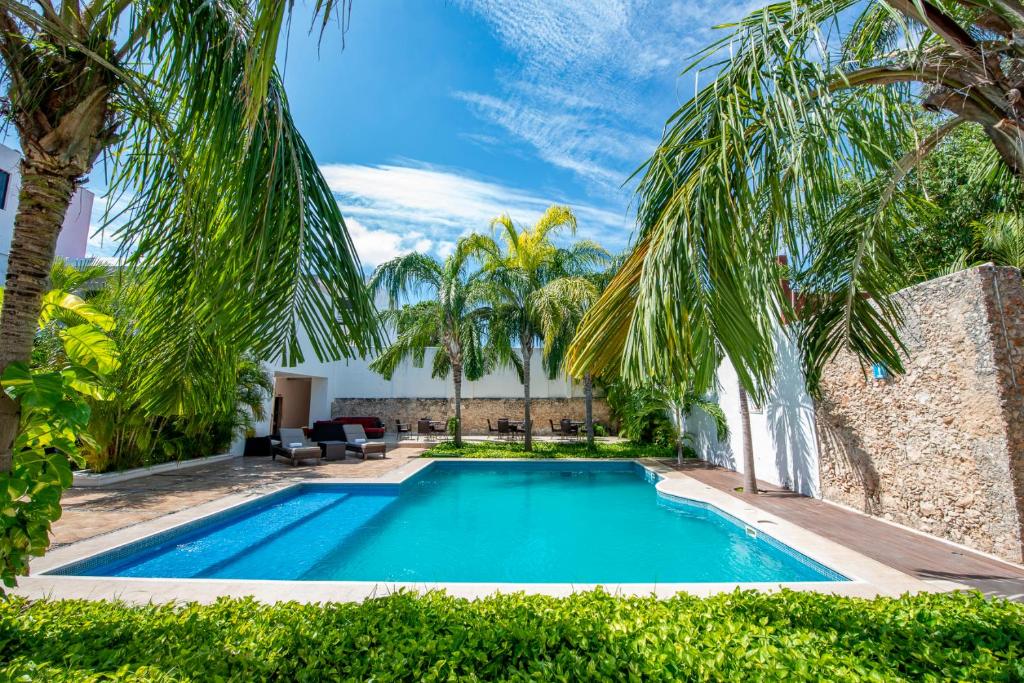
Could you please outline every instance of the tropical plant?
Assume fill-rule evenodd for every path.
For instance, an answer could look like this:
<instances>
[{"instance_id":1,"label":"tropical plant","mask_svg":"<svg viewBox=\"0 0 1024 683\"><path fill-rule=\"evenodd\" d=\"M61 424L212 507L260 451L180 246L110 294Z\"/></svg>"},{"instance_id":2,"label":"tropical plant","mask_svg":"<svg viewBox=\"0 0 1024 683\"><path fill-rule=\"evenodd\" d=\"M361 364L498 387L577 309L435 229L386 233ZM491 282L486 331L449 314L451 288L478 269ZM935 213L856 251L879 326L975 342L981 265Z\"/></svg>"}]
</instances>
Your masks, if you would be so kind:
<instances>
[{"instance_id":1,"label":"tropical plant","mask_svg":"<svg viewBox=\"0 0 1024 683\"><path fill-rule=\"evenodd\" d=\"M1017 213L1001 213L988 216L983 219L972 223L976 241L976 254L980 259L993 261L996 265L1011 266L1019 269L1024 268L1024 215Z\"/></svg>"},{"instance_id":2,"label":"tropical plant","mask_svg":"<svg viewBox=\"0 0 1024 683\"><path fill-rule=\"evenodd\" d=\"M107 399L106 376L117 370L119 360L115 345L109 335L114 321L70 290L77 282L59 263L55 268L54 282L70 289L55 289L44 294L37 330L48 342L45 353L46 365L35 368L24 362L9 363L0 379L7 397L21 403L20 428L14 446L18 454L0 489L0 507L3 511L0 541L0 578L6 586L14 585L17 576L26 572L29 556L41 556L48 546L50 525L61 515L60 501L62 493L72 482L71 463L83 466L81 445L89 443L90 404ZM0 304L5 291L0 288Z\"/></svg>"},{"instance_id":3,"label":"tropical plant","mask_svg":"<svg viewBox=\"0 0 1024 683\"><path fill-rule=\"evenodd\" d=\"M575 235L576 219L569 206L550 206L532 227L518 228L509 215L499 216L492 221L492 230L500 231L503 244L499 243L497 235L474 234L466 239L472 250L483 258L491 290L492 314L488 330L489 344L495 358L503 360L515 368L522 382L524 395L524 451L532 450L532 429L530 384L531 360L537 345L545 342L544 318L540 307L543 287L561 278L584 276L607 259L607 251L589 240L579 240L564 248L555 245L551 237L564 229Z\"/></svg>"},{"instance_id":4,"label":"tropical plant","mask_svg":"<svg viewBox=\"0 0 1024 683\"><path fill-rule=\"evenodd\" d=\"M793 263L807 298L799 335L810 390L817 392L822 366L844 347L895 372L902 371L901 310L891 294L906 281L893 254L894 234L908 232L926 203L907 180L908 173L959 125L979 125L990 142L991 176L1024 173L1024 144L1018 130L1024 122L1018 75L1021 51L1014 36L1024 27L1024 9L1018 3L996 0L975 2L912 0L796 0L757 8L696 57L688 71L713 75L669 120L661 144L643 169L638 189L638 241L619 275L588 315L577 336L570 370L576 373L620 363L627 377L693 377L706 371L720 352L729 358L746 393L757 402L765 399L774 374L773 336L781 320L793 318L791 302L777 275L776 255L807 256ZM944 113L941 123L922 139L915 139L917 120L913 104ZM843 191L852 176L858 188L852 195Z\"/></svg>"},{"instance_id":5,"label":"tropical plant","mask_svg":"<svg viewBox=\"0 0 1024 683\"><path fill-rule=\"evenodd\" d=\"M491 310L486 301L489 284L483 271L471 269L473 262L472 244L461 239L452 254L442 262L425 255L413 253L397 257L377 267L370 281L370 289L387 293L391 305L382 318L394 329L394 339L369 366L389 380L402 362L411 357L415 366L422 367L428 348L439 347L432 364L432 377L452 377L455 403L454 438L456 445L462 445L461 401L463 380L478 380L487 370L484 345L486 329ZM422 295L430 298L396 308L400 300Z\"/></svg>"},{"instance_id":6,"label":"tropical plant","mask_svg":"<svg viewBox=\"0 0 1024 683\"><path fill-rule=\"evenodd\" d=\"M147 301L134 333L136 342L152 360L149 375L135 378L140 394L159 413L211 407L183 403L208 398L190 390L183 378L208 373L229 377L235 370L212 341L233 339L232 349L248 346L260 357L278 356L286 363L302 359L299 330L307 332L314 352L322 359L361 355L378 340L377 319L364 289L362 273L335 200L291 118L283 87L274 67L278 39L290 2L234 0L212 3L201 0L92 0L86 3L2 0L0 4L0 57L6 93L2 114L17 132L24 156L20 163L21 187L9 257L6 293L0 316L0 372L30 359L56 238L75 190L88 178L98 158L108 159L112 196L128 204L114 236L134 250L129 263L144 281L139 290ZM6 487L16 457L21 393L0 393L0 488ZM316 3L325 19L337 9L337 0ZM221 407L234 408L229 397Z\"/></svg>"},{"instance_id":7,"label":"tropical plant","mask_svg":"<svg viewBox=\"0 0 1024 683\"><path fill-rule=\"evenodd\" d=\"M100 395L89 398L91 413L81 452L87 465L97 473L222 452L236 436L264 417L264 403L273 386L261 363L241 352L222 353L234 369L226 384L219 384L225 373L185 376L186 391L200 393L205 399L186 401L186 406L208 401L208 407L198 412L160 413L146 407L162 401L147 401L136 392L136 379L151 372L152 360L134 344L140 301L130 278L98 265L78 270L58 260L51 269L50 281L57 287L45 296L41 327L35 338L32 366L34 370L59 370L68 363L63 338L66 329L83 321L81 311L88 311L89 321L107 331L119 360L118 367L106 373L94 384ZM232 341L224 338L217 345L228 350Z\"/></svg>"},{"instance_id":8,"label":"tropical plant","mask_svg":"<svg viewBox=\"0 0 1024 683\"><path fill-rule=\"evenodd\" d=\"M965 254L962 267L975 258L986 259L985 253L977 253L978 230L975 224L982 217L1013 213L1024 201L1024 186L1006 172L993 174L992 145L978 126L961 126L944 138L907 178L908 187L921 193L935 207L930 211L925 211L907 233L895 232L894 258L899 269L906 274L907 285L945 274L951 270L951 261ZM937 126L930 118L916 135L927 137Z\"/></svg>"},{"instance_id":9,"label":"tropical plant","mask_svg":"<svg viewBox=\"0 0 1024 683\"><path fill-rule=\"evenodd\" d=\"M676 448L677 463L681 465L684 456L697 457L692 445L692 436L687 431L687 418L698 410L707 415L712 421L717 438L721 441L729 437L728 423L724 412L717 402L697 392L691 386L681 389L652 382L639 386L633 385L619 378L606 387L606 393L610 407L620 422L620 435L640 443L654 443L660 445L672 445Z\"/></svg>"},{"instance_id":10,"label":"tropical plant","mask_svg":"<svg viewBox=\"0 0 1024 683\"><path fill-rule=\"evenodd\" d=\"M543 354L549 377L553 379L563 373L567 352L577 329L586 311L596 300L614 273L614 266L602 271L596 271L579 276L561 277L547 284L537 292L536 305L540 315L543 332ZM593 419L593 376L587 371L582 377L584 392L585 414L584 424L588 449L594 450L595 427Z\"/></svg>"}]
</instances>

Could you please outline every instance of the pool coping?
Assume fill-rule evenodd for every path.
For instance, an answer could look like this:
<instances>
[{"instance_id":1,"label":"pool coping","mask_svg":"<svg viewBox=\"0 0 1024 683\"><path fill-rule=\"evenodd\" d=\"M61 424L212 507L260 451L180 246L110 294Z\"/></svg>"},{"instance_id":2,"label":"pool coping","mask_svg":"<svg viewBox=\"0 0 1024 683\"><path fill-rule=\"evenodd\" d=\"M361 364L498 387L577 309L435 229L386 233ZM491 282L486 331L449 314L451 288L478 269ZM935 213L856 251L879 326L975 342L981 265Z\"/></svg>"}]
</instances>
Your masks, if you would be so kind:
<instances>
[{"instance_id":1,"label":"pool coping","mask_svg":"<svg viewBox=\"0 0 1024 683\"><path fill-rule=\"evenodd\" d=\"M734 497L652 459L621 459L613 462L633 462L660 479L654 484L660 495L709 506L849 579L842 581L741 583L617 583L589 584L551 583L478 583L359 581L311 581L94 577L45 574L141 540L256 501L291 488L314 485L398 486L436 462L500 463L505 462L610 462L606 459L499 459L419 458L374 478L328 478L311 481L292 481L234 494L58 548L32 562L30 575L19 580L19 586L10 592L33 598L118 599L135 603L192 601L210 602L221 596L251 596L266 603L292 599L301 602L358 601L402 590L421 592L442 589L453 595L474 598L496 593L524 592L560 596L601 587L613 594L669 596L681 592L704 596L742 588L773 591L785 588L860 597L894 596L909 592L934 592L956 588L959 584L924 582L757 507L755 502Z\"/></svg>"}]
</instances>

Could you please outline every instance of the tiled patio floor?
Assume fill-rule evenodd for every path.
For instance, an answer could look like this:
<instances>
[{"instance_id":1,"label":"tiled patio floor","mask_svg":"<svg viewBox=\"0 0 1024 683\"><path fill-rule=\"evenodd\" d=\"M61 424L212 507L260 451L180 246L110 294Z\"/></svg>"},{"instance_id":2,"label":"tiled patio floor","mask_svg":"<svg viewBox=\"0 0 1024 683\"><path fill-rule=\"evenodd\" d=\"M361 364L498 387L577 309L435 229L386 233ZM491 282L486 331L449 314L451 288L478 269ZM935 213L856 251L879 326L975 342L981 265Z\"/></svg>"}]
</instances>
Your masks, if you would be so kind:
<instances>
[{"instance_id":1,"label":"tiled patio floor","mask_svg":"<svg viewBox=\"0 0 1024 683\"><path fill-rule=\"evenodd\" d=\"M64 545L173 513L231 494L277 487L286 482L339 477L376 477L407 463L421 454L423 445L410 443L389 452L387 460L361 460L353 458L311 466L293 466L266 458L240 458L196 469L160 474L96 489L71 489L64 496L64 515L54 526L54 546ZM976 587L983 592L1024 601L1024 567L1003 563L818 500L807 498L761 482L763 493L750 503L873 559L924 580L953 581ZM710 486L739 497L733 490L742 483L739 474L700 463L689 463L683 467L685 473Z\"/></svg>"},{"instance_id":2,"label":"tiled patio floor","mask_svg":"<svg viewBox=\"0 0 1024 683\"><path fill-rule=\"evenodd\" d=\"M971 586L989 595L996 595L1024 602L1024 567L1001 562L816 499L808 498L759 481L760 494L753 501L734 490L742 485L741 474L692 460L680 468L687 474L708 485L750 502L754 505L889 566L926 581L953 581ZM679 470L672 461L663 463Z\"/></svg>"},{"instance_id":3,"label":"tiled patio floor","mask_svg":"<svg viewBox=\"0 0 1024 683\"><path fill-rule=\"evenodd\" d=\"M98 488L72 488L63 497L63 516L53 527L53 547L61 546L184 509L231 494L281 486L282 482L326 478L353 477L376 477L419 456L424 446L412 443L389 451L386 459L370 459L365 461L352 457L341 460L326 461L319 465L290 465L285 462L268 458L239 458L193 469L154 475Z\"/></svg>"}]
</instances>

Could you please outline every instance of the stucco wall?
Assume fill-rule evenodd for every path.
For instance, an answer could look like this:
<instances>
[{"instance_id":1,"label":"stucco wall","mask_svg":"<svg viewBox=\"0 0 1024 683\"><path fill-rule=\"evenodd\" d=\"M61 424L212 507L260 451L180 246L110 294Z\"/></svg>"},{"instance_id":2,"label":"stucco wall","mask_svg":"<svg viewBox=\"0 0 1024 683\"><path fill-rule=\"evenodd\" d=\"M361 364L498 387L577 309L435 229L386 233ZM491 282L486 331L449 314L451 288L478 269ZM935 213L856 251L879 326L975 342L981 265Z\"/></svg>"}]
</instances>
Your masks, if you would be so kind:
<instances>
[{"instance_id":1,"label":"stucco wall","mask_svg":"<svg viewBox=\"0 0 1024 683\"><path fill-rule=\"evenodd\" d=\"M756 476L760 479L809 496L818 497L818 459L813 402L805 390L799 348L781 327L776 333L776 373L773 387L765 406L752 406L750 417ZM738 396L739 383L734 369L726 359L718 370L718 403L725 413L730 429L730 439L721 443L717 441L711 421L699 413L688 419L687 430L693 437L693 445L702 459L739 472L743 471L741 421Z\"/></svg>"},{"instance_id":2,"label":"stucco wall","mask_svg":"<svg viewBox=\"0 0 1024 683\"><path fill-rule=\"evenodd\" d=\"M56 255L66 258L80 258L85 257L94 197L93 193L81 187L75 192L65 218L56 246ZM9 173L10 177L4 205L0 210L0 279L5 278L10 245L13 235L14 220L18 204L18 195L20 191L20 152L0 144L0 169Z\"/></svg>"},{"instance_id":3,"label":"stucco wall","mask_svg":"<svg viewBox=\"0 0 1024 683\"><path fill-rule=\"evenodd\" d=\"M396 419L410 424L415 432L417 419L425 417L434 420L446 420L454 415L454 401L449 399L432 398L336 398L332 403L331 416L374 416L383 419L388 432L394 432ZM491 425L497 429L497 418L507 417L514 420L521 420L523 415L523 404L521 399L499 398L475 398L462 400L463 429L465 434L487 434L487 419L491 419ZM584 400L580 398L543 398L531 400L531 415L534 425L534 434L545 435L551 433L549 419L557 424L564 417L582 421L585 414ZM603 399L595 398L593 402L593 415L595 421L607 423L609 419L608 407Z\"/></svg>"},{"instance_id":4,"label":"stucco wall","mask_svg":"<svg viewBox=\"0 0 1024 683\"><path fill-rule=\"evenodd\" d=\"M823 399L817 403L821 496L896 522L1018 562L1024 560L1022 521L1024 506L1024 413L1019 382L1024 378L1024 293L1019 270L982 266L921 284L900 292L906 318L902 338L907 346L906 374L883 380L867 379L854 356L842 353L824 372Z\"/></svg>"}]
</instances>

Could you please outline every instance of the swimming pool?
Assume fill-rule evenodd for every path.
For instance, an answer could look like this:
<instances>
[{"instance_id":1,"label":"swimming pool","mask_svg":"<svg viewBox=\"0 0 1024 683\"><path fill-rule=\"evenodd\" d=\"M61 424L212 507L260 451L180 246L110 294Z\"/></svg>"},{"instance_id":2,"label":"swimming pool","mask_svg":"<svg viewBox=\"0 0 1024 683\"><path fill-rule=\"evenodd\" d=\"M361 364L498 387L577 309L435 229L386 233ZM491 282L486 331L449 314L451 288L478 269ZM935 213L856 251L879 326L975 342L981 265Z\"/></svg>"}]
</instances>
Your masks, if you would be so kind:
<instances>
[{"instance_id":1,"label":"swimming pool","mask_svg":"<svg viewBox=\"0 0 1024 683\"><path fill-rule=\"evenodd\" d=\"M436 461L400 485L302 484L244 505L53 571L56 575L198 579L259 579L333 581L564 583L806 582L847 580L841 575L707 505L663 496L653 488L658 477L634 462L527 462Z\"/></svg>"}]
</instances>

